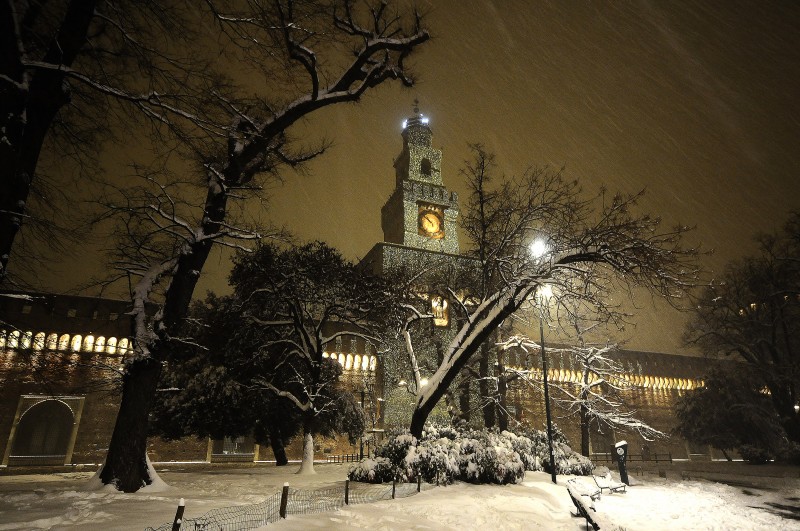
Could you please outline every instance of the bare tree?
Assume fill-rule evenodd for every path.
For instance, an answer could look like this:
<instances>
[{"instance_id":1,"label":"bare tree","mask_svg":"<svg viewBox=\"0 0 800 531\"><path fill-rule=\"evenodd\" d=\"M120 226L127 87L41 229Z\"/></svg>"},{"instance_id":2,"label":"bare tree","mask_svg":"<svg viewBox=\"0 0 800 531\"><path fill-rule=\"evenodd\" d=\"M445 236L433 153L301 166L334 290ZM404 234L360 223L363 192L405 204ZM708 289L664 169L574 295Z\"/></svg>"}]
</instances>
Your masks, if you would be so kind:
<instances>
[{"instance_id":1,"label":"bare tree","mask_svg":"<svg viewBox=\"0 0 800 531\"><path fill-rule=\"evenodd\" d=\"M580 367L580 379L576 384L549 382L552 400L558 404L570 415L576 415L580 418L581 438L581 454L588 457L591 425L602 431L603 427L620 428L636 432L646 440L666 436L661 432L635 417L635 411L627 409L622 394L633 389L633 384L624 377L624 367L613 359L613 353L618 349L618 345L610 343L603 345L587 343L582 334L577 337L574 345L563 347L549 347L549 353L557 353L574 358ZM521 348L525 353L540 352L541 344L524 336L515 336L503 341L503 348ZM518 379L528 385L541 386L534 371L507 369L514 379Z\"/></svg>"},{"instance_id":2,"label":"bare tree","mask_svg":"<svg viewBox=\"0 0 800 531\"><path fill-rule=\"evenodd\" d=\"M479 256L490 281L473 306L465 305L453 291L451 297L453 308L463 316L463 323L452 341L445 349L442 362L419 397L411 421L411 433L420 437L427 416L469 360L492 335L502 322L520 309L542 286L550 285L558 291L559 304L570 307L580 300L605 322L613 322L623 317L611 301L611 293L642 287L673 302L686 294L698 279L697 249L682 247L681 238L688 229L684 227L662 230L659 219L632 213L640 194L631 196L619 195L607 199L605 192L586 200L576 181L565 180L559 172L531 169L518 179L505 179L493 189L497 195L492 201L478 199L477 205L483 204L486 227L478 232L465 227L473 249L485 248ZM538 255L531 252L531 243L541 237L547 251ZM480 168L488 157L479 148L472 167ZM488 185L485 180L474 180L473 188L477 190ZM474 201L467 210L474 210Z\"/></svg>"},{"instance_id":3,"label":"bare tree","mask_svg":"<svg viewBox=\"0 0 800 531\"><path fill-rule=\"evenodd\" d=\"M163 172L147 175L140 195L126 190L123 196L106 202L118 216L117 230L132 239L119 247L114 265L121 279L135 279L131 289L136 352L126 364L120 410L101 477L105 483L115 483L120 490L133 491L153 481L145 459L147 420L164 358L164 346L184 316L213 244L239 245L260 235L237 224L238 201L257 193L265 175L274 175L282 166L298 166L324 151L324 147L305 149L296 146L288 134L292 124L331 104L357 101L368 90L393 79L410 86L413 82L404 62L410 53L430 37L416 12L409 21L382 2L374 8L355 9L353 2L310 2L276 1L226 4L207 1L214 19L206 26L212 28L223 49L231 51L230 57L269 80L277 79L262 98L237 101L221 93L214 96L229 113L230 124L220 146L203 154L199 175L205 198L196 201L191 179L172 179ZM151 303L159 304L156 313L146 311Z\"/></svg>"},{"instance_id":4,"label":"bare tree","mask_svg":"<svg viewBox=\"0 0 800 531\"><path fill-rule=\"evenodd\" d=\"M206 36L199 23L199 11L194 3L181 0L155 0L147 2L128 0L80 0L40 1L4 0L0 5L0 161L0 281L6 280L14 242L23 224L48 240L48 246L65 238L65 231L59 232L58 211L51 216L60 194L66 195L73 213L80 198L65 181L70 167L77 169L83 189L98 172L97 155L121 128L126 131L135 123L144 123L139 140L160 142L166 136L179 137L187 150L198 150L210 138L224 136L230 122L216 94L227 94L227 85L211 65L214 56L200 52ZM28 252L19 265L27 268L34 253ZM40 209L30 207L38 200Z\"/></svg>"}]
</instances>

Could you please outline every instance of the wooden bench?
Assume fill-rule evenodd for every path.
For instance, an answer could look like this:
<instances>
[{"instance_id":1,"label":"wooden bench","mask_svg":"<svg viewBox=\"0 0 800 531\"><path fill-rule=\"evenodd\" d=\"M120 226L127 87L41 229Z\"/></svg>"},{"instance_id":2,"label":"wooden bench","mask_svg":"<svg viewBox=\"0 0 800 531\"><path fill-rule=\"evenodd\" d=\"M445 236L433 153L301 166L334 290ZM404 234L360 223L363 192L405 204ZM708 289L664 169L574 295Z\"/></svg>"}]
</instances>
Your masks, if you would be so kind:
<instances>
[{"instance_id":1,"label":"wooden bench","mask_svg":"<svg viewBox=\"0 0 800 531\"><path fill-rule=\"evenodd\" d=\"M627 485L624 483L614 480L609 469L605 466L601 466L596 468L592 476L597 486L601 492L607 489L609 493L620 492L625 492Z\"/></svg>"},{"instance_id":2,"label":"wooden bench","mask_svg":"<svg viewBox=\"0 0 800 531\"><path fill-rule=\"evenodd\" d=\"M578 513L573 515L577 517L579 516L584 518L586 522L586 529L588 530L590 525L596 531L600 529L599 525L594 520L591 513L596 512L593 504L594 498L591 498L589 494L582 494L578 485L577 482L571 484L571 480L567 482L567 489L571 499ZM589 503L585 502L585 498L589 498Z\"/></svg>"}]
</instances>

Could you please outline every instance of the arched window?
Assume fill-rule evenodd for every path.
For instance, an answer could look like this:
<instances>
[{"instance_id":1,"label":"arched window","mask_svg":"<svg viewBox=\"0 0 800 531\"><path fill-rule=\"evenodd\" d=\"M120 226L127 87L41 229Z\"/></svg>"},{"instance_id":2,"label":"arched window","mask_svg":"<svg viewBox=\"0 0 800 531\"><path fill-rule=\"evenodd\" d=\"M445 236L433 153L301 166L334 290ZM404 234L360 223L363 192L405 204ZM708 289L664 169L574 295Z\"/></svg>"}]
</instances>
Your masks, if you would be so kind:
<instances>
[{"instance_id":1,"label":"arched window","mask_svg":"<svg viewBox=\"0 0 800 531\"><path fill-rule=\"evenodd\" d=\"M113 337L109 337L107 341L106 348L106 353L111 354L115 354L116 352L117 342L117 338Z\"/></svg>"},{"instance_id":2,"label":"arched window","mask_svg":"<svg viewBox=\"0 0 800 531\"><path fill-rule=\"evenodd\" d=\"M347 354L345 363L344 368L349 371L352 367L353 362L353 358L352 354Z\"/></svg>"},{"instance_id":3,"label":"arched window","mask_svg":"<svg viewBox=\"0 0 800 531\"><path fill-rule=\"evenodd\" d=\"M125 354L127 351L129 342L127 338L123 338L119 340L118 345L118 349L120 354Z\"/></svg>"},{"instance_id":4,"label":"arched window","mask_svg":"<svg viewBox=\"0 0 800 531\"><path fill-rule=\"evenodd\" d=\"M13 330L9 335L7 345L8 349L15 349L19 347L20 332L17 330Z\"/></svg>"},{"instance_id":5,"label":"arched window","mask_svg":"<svg viewBox=\"0 0 800 531\"><path fill-rule=\"evenodd\" d=\"M94 348L94 336L91 335L87 335L84 339L82 345L82 350L88 352L92 352Z\"/></svg>"},{"instance_id":6,"label":"arched window","mask_svg":"<svg viewBox=\"0 0 800 531\"><path fill-rule=\"evenodd\" d=\"M23 456L65 456L73 427L73 412L65 403L59 400L45 400L28 409L21 417L15 435L12 450L12 455Z\"/></svg>"},{"instance_id":7,"label":"arched window","mask_svg":"<svg viewBox=\"0 0 800 531\"><path fill-rule=\"evenodd\" d=\"M6 334L7 334L6 330L0 330L0 348L5 348L6 346Z\"/></svg>"},{"instance_id":8,"label":"arched window","mask_svg":"<svg viewBox=\"0 0 800 531\"><path fill-rule=\"evenodd\" d=\"M33 349L37 351L44 349L45 345L45 332L39 332L34 336L33 343Z\"/></svg>"},{"instance_id":9,"label":"arched window","mask_svg":"<svg viewBox=\"0 0 800 531\"><path fill-rule=\"evenodd\" d=\"M362 356L361 369L366 372L369 368L369 363L370 357L366 355Z\"/></svg>"},{"instance_id":10,"label":"arched window","mask_svg":"<svg viewBox=\"0 0 800 531\"><path fill-rule=\"evenodd\" d=\"M82 344L82 336L78 334L77 334L72 337L72 339L70 345L71 350L74 352L78 352L81 350Z\"/></svg>"},{"instance_id":11,"label":"arched window","mask_svg":"<svg viewBox=\"0 0 800 531\"><path fill-rule=\"evenodd\" d=\"M58 338L57 334L53 333L52 333L47 336L46 345L46 349L49 350L56 350L57 348L58 342Z\"/></svg>"},{"instance_id":12,"label":"arched window","mask_svg":"<svg viewBox=\"0 0 800 531\"><path fill-rule=\"evenodd\" d=\"M58 347L57 347L59 351L64 351L68 349L69 344L70 340L70 336L68 334L64 334L59 338L58 343Z\"/></svg>"},{"instance_id":13,"label":"arched window","mask_svg":"<svg viewBox=\"0 0 800 531\"><path fill-rule=\"evenodd\" d=\"M420 171L422 175L430 176L432 171L432 166L430 160L426 158L423 158L420 164Z\"/></svg>"},{"instance_id":14,"label":"arched window","mask_svg":"<svg viewBox=\"0 0 800 531\"><path fill-rule=\"evenodd\" d=\"M22 349L27 349L31 348L31 346L33 335L31 331L27 331L21 336L20 347Z\"/></svg>"},{"instance_id":15,"label":"arched window","mask_svg":"<svg viewBox=\"0 0 800 531\"><path fill-rule=\"evenodd\" d=\"M353 361L353 368L358 371L361 367L361 356L360 354L356 354Z\"/></svg>"},{"instance_id":16,"label":"arched window","mask_svg":"<svg viewBox=\"0 0 800 531\"><path fill-rule=\"evenodd\" d=\"M94 345L94 352L97 353L101 353L103 352L105 348L105 344L106 340L104 336L100 336L96 338Z\"/></svg>"}]
</instances>

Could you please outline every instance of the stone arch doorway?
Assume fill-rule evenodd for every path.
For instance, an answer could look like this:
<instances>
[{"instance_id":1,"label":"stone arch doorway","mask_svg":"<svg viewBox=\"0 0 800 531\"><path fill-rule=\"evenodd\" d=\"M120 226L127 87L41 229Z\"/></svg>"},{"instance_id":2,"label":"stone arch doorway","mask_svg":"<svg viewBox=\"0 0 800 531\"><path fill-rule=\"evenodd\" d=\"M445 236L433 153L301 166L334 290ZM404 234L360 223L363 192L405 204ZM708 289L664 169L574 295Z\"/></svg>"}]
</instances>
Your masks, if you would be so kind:
<instances>
[{"instance_id":1,"label":"stone arch doorway","mask_svg":"<svg viewBox=\"0 0 800 531\"><path fill-rule=\"evenodd\" d=\"M70 461L83 402L82 398L51 398L24 396L21 400L10 439L9 449L4 460L8 466L34 464L39 465L64 464Z\"/></svg>"}]
</instances>

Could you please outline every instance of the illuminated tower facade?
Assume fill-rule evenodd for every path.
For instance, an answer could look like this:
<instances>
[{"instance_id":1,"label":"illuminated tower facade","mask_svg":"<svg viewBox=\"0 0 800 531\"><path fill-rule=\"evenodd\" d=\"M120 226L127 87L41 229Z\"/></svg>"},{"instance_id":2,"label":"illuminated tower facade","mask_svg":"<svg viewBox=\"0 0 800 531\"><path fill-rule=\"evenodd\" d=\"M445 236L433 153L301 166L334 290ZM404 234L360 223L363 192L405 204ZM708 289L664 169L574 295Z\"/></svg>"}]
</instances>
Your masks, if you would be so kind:
<instances>
[{"instance_id":1,"label":"illuminated tower facade","mask_svg":"<svg viewBox=\"0 0 800 531\"><path fill-rule=\"evenodd\" d=\"M385 242L415 248L454 254L459 254L457 226L458 206L457 194L448 190L443 184L441 171L442 151L432 147L432 134L427 117L421 114L415 103L414 114L403 123L403 149L394 162L396 184L394 192L382 209L381 216Z\"/></svg>"}]
</instances>

